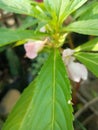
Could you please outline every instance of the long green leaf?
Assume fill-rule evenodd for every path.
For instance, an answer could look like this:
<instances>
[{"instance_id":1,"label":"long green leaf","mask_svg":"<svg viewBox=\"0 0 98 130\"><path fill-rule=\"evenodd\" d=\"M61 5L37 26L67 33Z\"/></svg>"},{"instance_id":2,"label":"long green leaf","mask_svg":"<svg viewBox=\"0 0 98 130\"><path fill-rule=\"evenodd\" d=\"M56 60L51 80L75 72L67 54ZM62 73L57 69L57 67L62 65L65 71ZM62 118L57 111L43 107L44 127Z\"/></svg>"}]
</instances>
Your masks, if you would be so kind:
<instances>
[{"instance_id":1,"label":"long green leaf","mask_svg":"<svg viewBox=\"0 0 98 130\"><path fill-rule=\"evenodd\" d=\"M43 33L37 33L37 34L33 32L35 31L29 30L14 30L4 29L0 29L0 47L4 46L17 41L27 39L34 39L41 38L45 36L47 35Z\"/></svg>"},{"instance_id":2,"label":"long green leaf","mask_svg":"<svg viewBox=\"0 0 98 130\"><path fill-rule=\"evenodd\" d=\"M56 14L57 16L57 18L60 25L67 17L69 15L84 4L87 0L70 0L72 1L68 0L44 0L45 5L48 11L49 11L51 15Z\"/></svg>"},{"instance_id":3,"label":"long green leaf","mask_svg":"<svg viewBox=\"0 0 98 130\"><path fill-rule=\"evenodd\" d=\"M74 17L75 18L79 18L79 20L83 20L92 19L97 19L98 17L98 2L95 0L92 1L86 4L75 12Z\"/></svg>"},{"instance_id":4,"label":"long green leaf","mask_svg":"<svg viewBox=\"0 0 98 130\"><path fill-rule=\"evenodd\" d=\"M86 43L83 43L85 44L78 46L76 49L75 47L75 51L98 51L98 38L94 38L96 39L91 40Z\"/></svg>"},{"instance_id":5,"label":"long green leaf","mask_svg":"<svg viewBox=\"0 0 98 130\"><path fill-rule=\"evenodd\" d=\"M53 12L55 12L58 17L59 17L60 14L61 16L62 12L63 14L66 7L70 1L71 0L65 0L67 1L63 0L44 0L45 5L48 11L52 13Z\"/></svg>"},{"instance_id":6,"label":"long green leaf","mask_svg":"<svg viewBox=\"0 0 98 130\"><path fill-rule=\"evenodd\" d=\"M20 99L16 105L12 112L8 118L3 128L3 130L73 130L72 119L73 121L72 111L72 107L70 103L71 96L70 93L71 90L70 89L69 81L66 73L64 64L63 63L60 55L58 51L53 49L48 59L44 65L36 80L32 83L30 85L23 93Z\"/></svg>"},{"instance_id":7,"label":"long green leaf","mask_svg":"<svg viewBox=\"0 0 98 130\"><path fill-rule=\"evenodd\" d=\"M88 1L86 0L71 0L70 3L70 11L72 8L72 12L79 8L80 7L86 2Z\"/></svg>"},{"instance_id":8,"label":"long green leaf","mask_svg":"<svg viewBox=\"0 0 98 130\"><path fill-rule=\"evenodd\" d=\"M0 8L11 12L23 14L31 14L32 10L32 8L30 0L0 0Z\"/></svg>"},{"instance_id":9,"label":"long green leaf","mask_svg":"<svg viewBox=\"0 0 98 130\"><path fill-rule=\"evenodd\" d=\"M61 14L60 12L61 15L60 16L60 23L62 23L68 16L69 15L79 8L80 7L86 2L88 1L86 0L72 0L68 2L67 6L63 7L62 5L63 10ZM66 2L66 1L65 0L65 2Z\"/></svg>"},{"instance_id":10,"label":"long green leaf","mask_svg":"<svg viewBox=\"0 0 98 130\"><path fill-rule=\"evenodd\" d=\"M34 27L34 24L35 26L38 22L38 20L33 18L29 16L25 18L21 24L21 26L17 29L22 30L23 30L29 27Z\"/></svg>"},{"instance_id":11,"label":"long green leaf","mask_svg":"<svg viewBox=\"0 0 98 130\"><path fill-rule=\"evenodd\" d=\"M85 65L90 71L98 77L98 53L89 53L79 52L75 54L75 57Z\"/></svg>"},{"instance_id":12,"label":"long green leaf","mask_svg":"<svg viewBox=\"0 0 98 130\"><path fill-rule=\"evenodd\" d=\"M89 20L79 21L72 23L64 29L65 31L74 32L82 34L85 34L98 36L98 19L93 19L95 20Z\"/></svg>"},{"instance_id":13,"label":"long green leaf","mask_svg":"<svg viewBox=\"0 0 98 130\"><path fill-rule=\"evenodd\" d=\"M44 4L42 2L41 4L37 3L33 3L32 5L33 15L32 13L33 17L37 18L41 21L43 21L47 23L48 20L50 20L50 16L48 16L47 10L45 8Z\"/></svg>"}]
</instances>

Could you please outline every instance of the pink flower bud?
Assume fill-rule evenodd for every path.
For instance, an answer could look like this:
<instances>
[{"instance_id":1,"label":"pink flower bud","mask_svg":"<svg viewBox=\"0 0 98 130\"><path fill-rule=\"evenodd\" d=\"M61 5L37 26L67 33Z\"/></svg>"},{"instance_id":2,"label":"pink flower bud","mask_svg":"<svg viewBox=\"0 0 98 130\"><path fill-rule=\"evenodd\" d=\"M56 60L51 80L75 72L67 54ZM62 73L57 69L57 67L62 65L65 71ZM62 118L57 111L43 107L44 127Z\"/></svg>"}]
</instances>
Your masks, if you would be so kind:
<instances>
[{"instance_id":1,"label":"pink flower bud","mask_svg":"<svg viewBox=\"0 0 98 130\"><path fill-rule=\"evenodd\" d=\"M63 51L62 56L63 60L66 65L70 63L69 62L74 60L75 58L72 56L74 52L75 51L68 48L64 50Z\"/></svg>"},{"instance_id":2,"label":"pink flower bud","mask_svg":"<svg viewBox=\"0 0 98 130\"><path fill-rule=\"evenodd\" d=\"M25 45L24 43L24 48L26 52L26 57L30 58L31 59L35 59L33 58L37 57L39 50L40 52L43 48L45 43L44 41L28 41Z\"/></svg>"},{"instance_id":3,"label":"pink flower bud","mask_svg":"<svg viewBox=\"0 0 98 130\"><path fill-rule=\"evenodd\" d=\"M75 81L76 82L80 82L81 78L82 80L86 80L87 79L87 75L88 73L86 67L82 64L74 62L73 62L69 63L69 65L67 67L68 74L71 80Z\"/></svg>"},{"instance_id":4,"label":"pink flower bud","mask_svg":"<svg viewBox=\"0 0 98 130\"><path fill-rule=\"evenodd\" d=\"M76 82L80 82L81 79L86 80L87 78L88 73L86 67L84 65L74 61L76 59L72 56L74 52L74 50L69 49L65 49L62 54L62 58L64 62L65 66L66 65L69 78L74 81Z\"/></svg>"}]
</instances>

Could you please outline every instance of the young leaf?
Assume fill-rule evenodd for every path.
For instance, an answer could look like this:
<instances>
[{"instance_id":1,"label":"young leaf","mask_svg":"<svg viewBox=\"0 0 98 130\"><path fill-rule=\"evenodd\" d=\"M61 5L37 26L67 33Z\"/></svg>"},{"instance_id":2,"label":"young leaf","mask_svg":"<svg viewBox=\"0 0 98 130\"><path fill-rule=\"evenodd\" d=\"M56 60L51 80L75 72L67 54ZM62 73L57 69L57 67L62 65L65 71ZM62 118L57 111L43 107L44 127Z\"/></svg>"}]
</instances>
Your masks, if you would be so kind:
<instances>
[{"instance_id":1,"label":"young leaf","mask_svg":"<svg viewBox=\"0 0 98 130\"><path fill-rule=\"evenodd\" d=\"M80 7L86 2L88 1L86 0L71 0L70 2L70 6L69 10L73 12L74 11Z\"/></svg>"},{"instance_id":2,"label":"young leaf","mask_svg":"<svg viewBox=\"0 0 98 130\"><path fill-rule=\"evenodd\" d=\"M77 52L76 54L75 52L75 57L81 62L94 74L98 77L98 53L89 53L81 52Z\"/></svg>"},{"instance_id":3,"label":"young leaf","mask_svg":"<svg viewBox=\"0 0 98 130\"><path fill-rule=\"evenodd\" d=\"M70 1L71 0L44 0L45 5L48 11L52 13L53 12L55 12L58 17L61 15L63 14L61 13L64 13L66 7Z\"/></svg>"},{"instance_id":4,"label":"young leaf","mask_svg":"<svg viewBox=\"0 0 98 130\"><path fill-rule=\"evenodd\" d=\"M65 28L63 29L66 31L70 32L74 32L82 34L85 34L98 36L98 19L93 19L95 20L87 20L79 21L72 23L68 26Z\"/></svg>"},{"instance_id":5,"label":"young leaf","mask_svg":"<svg viewBox=\"0 0 98 130\"><path fill-rule=\"evenodd\" d=\"M29 30L16 30L4 29L0 29L0 47L4 46L17 41L27 39L35 39L44 37L48 34L41 33L37 33L37 34L33 32L35 31Z\"/></svg>"},{"instance_id":6,"label":"young leaf","mask_svg":"<svg viewBox=\"0 0 98 130\"><path fill-rule=\"evenodd\" d=\"M75 51L98 51L98 38L94 38L96 39L91 40L86 43L83 43L85 44L78 46L76 49L75 47Z\"/></svg>"},{"instance_id":7,"label":"young leaf","mask_svg":"<svg viewBox=\"0 0 98 130\"><path fill-rule=\"evenodd\" d=\"M71 96L70 93L70 86L66 71L65 72L65 67L63 63L60 55L58 51L59 50L52 50L52 51L48 59L44 65L36 80L32 83L30 85L23 93L20 99L16 105L12 112L9 116L3 128L3 130L73 130L72 119L73 121L72 111L72 107L70 103Z\"/></svg>"},{"instance_id":8,"label":"young leaf","mask_svg":"<svg viewBox=\"0 0 98 130\"><path fill-rule=\"evenodd\" d=\"M85 18L85 20L90 19L97 19L98 17L98 2L95 0L92 1L86 4L75 12L74 16L75 20L77 18L80 20L84 20ZM78 17L79 17L80 18L78 18Z\"/></svg>"},{"instance_id":9,"label":"young leaf","mask_svg":"<svg viewBox=\"0 0 98 130\"><path fill-rule=\"evenodd\" d=\"M60 24L66 19L68 15L69 15L84 4L87 0L70 0L72 1L68 0L44 0L45 4L45 5L47 9L50 13L51 15L56 14L57 15L57 19Z\"/></svg>"},{"instance_id":10,"label":"young leaf","mask_svg":"<svg viewBox=\"0 0 98 130\"><path fill-rule=\"evenodd\" d=\"M32 4L33 15L32 13L33 17L37 18L41 21L43 21L47 23L48 20L50 20L50 18L47 14L47 10L45 9L44 4L34 4L33 6Z\"/></svg>"},{"instance_id":11,"label":"young leaf","mask_svg":"<svg viewBox=\"0 0 98 130\"><path fill-rule=\"evenodd\" d=\"M86 0L72 0L68 2L67 6L63 7L62 6L63 10L60 16L60 23L62 23L68 16L69 15L79 8L80 7L86 2L88 1ZM65 0L63 1L67 2Z\"/></svg>"},{"instance_id":12,"label":"young leaf","mask_svg":"<svg viewBox=\"0 0 98 130\"><path fill-rule=\"evenodd\" d=\"M0 8L11 12L22 14L31 14L32 10L32 8L30 0L0 0Z\"/></svg>"}]
</instances>

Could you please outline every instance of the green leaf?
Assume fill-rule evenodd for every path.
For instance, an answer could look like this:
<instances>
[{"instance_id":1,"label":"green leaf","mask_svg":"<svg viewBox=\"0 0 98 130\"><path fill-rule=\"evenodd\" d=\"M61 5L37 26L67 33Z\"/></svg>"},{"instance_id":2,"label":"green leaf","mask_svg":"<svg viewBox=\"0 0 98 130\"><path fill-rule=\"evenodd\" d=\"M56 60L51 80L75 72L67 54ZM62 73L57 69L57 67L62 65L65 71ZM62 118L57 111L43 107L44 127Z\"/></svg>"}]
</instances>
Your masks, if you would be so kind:
<instances>
[{"instance_id":1,"label":"green leaf","mask_svg":"<svg viewBox=\"0 0 98 130\"><path fill-rule=\"evenodd\" d=\"M87 53L83 52L79 52L74 54L76 58L84 64L92 73L98 77L98 53Z\"/></svg>"},{"instance_id":2,"label":"green leaf","mask_svg":"<svg viewBox=\"0 0 98 130\"><path fill-rule=\"evenodd\" d=\"M85 34L98 36L98 19L93 19L95 20L87 20L79 21L72 23L68 26L65 28L63 29L66 31L70 32L74 32L82 34Z\"/></svg>"},{"instance_id":3,"label":"green leaf","mask_svg":"<svg viewBox=\"0 0 98 130\"><path fill-rule=\"evenodd\" d=\"M44 0L45 5L48 11L52 13L53 12L55 12L58 17L61 15L62 15L62 12L63 14L66 7L70 1L71 0L65 0L67 1L63 0Z\"/></svg>"},{"instance_id":4,"label":"green leaf","mask_svg":"<svg viewBox=\"0 0 98 130\"><path fill-rule=\"evenodd\" d=\"M53 14L57 15L57 19L60 25L68 16L69 15L84 4L87 0L70 0L72 1L68 0L44 0L45 4L46 7L49 12L50 12L51 16L55 16Z\"/></svg>"},{"instance_id":5,"label":"green leaf","mask_svg":"<svg viewBox=\"0 0 98 130\"><path fill-rule=\"evenodd\" d=\"M84 19L98 19L98 2L94 2L93 6L92 4L92 7L90 3L90 7L91 6L88 10L85 10L87 11L83 13L80 18L81 20Z\"/></svg>"},{"instance_id":6,"label":"green leaf","mask_svg":"<svg viewBox=\"0 0 98 130\"><path fill-rule=\"evenodd\" d=\"M73 121L72 110L72 106L69 102L71 98L70 91L70 86L68 78L66 73L64 64L63 63L60 55L58 51L59 50L52 50L52 51L48 59L44 65L36 80L32 83L30 85L28 88L26 88L17 104L16 105L12 112L9 116L3 128L3 130L73 130L72 119Z\"/></svg>"},{"instance_id":7,"label":"green leaf","mask_svg":"<svg viewBox=\"0 0 98 130\"><path fill-rule=\"evenodd\" d=\"M36 25L38 22L38 20L33 18L29 16L25 18L26 19L22 21L24 22L22 22L20 27L17 29L22 30L23 30L29 27Z\"/></svg>"},{"instance_id":8,"label":"green leaf","mask_svg":"<svg viewBox=\"0 0 98 130\"><path fill-rule=\"evenodd\" d=\"M95 39L88 41L88 42L81 45L76 48L75 47L75 51L98 51L98 38L95 38Z\"/></svg>"},{"instance_id":9,"label":"green leaf","mask_svg":"<svg viewBox=\"0 0 98 130\"><path fill-rule=\"evenodd\" d=\"M79 20L83 20L92 19L98 19L98 2L95 2L96 0L93 1L85 5L84 8L79 9L81 10L78 10L75 16L75 18L79 17Z\"/></svg>"},{"instance_id":10,"label":"green leaf","mask_svg":"<svg viewBox=\"0 0 98 130\"><path fill-rule=\"evenodd\" d=\"M60 18L60 23L61 23L72 13L84 4L87 0L71 0L68 4L63 10L64 10L61 15Z\"/></svg>"},{"instance_id":11,"label":"green leaf","mask_svg":"<svg viewBox=\"0 0 98 130\"><path fill-rule=\"evenodd\" d=\"M40 33L36 32L38 33L34 33L34 31L30 30L16 30L4 29L0 29L0 47L4 46L17 41L27 39L36 39L41 38L47 36L47 34L42 33L38 32Z\"/></svg>"},{"instance_id":12,"label":"green leaf","mask_svg":"<svg viewBox=\"0 0 98 130\"><path fill-rule=\"evenodd\" d=\"M49 17L46 9L45 10L44 4L40 4L37 2L38 3L34 2L32 4L33 15L32 13L33 17L37 18L41 21L43 21L47 23L48 20L50 20L50 15Z\"/></svg>"},{"instance_id":13,"label":"green leaf","mask_svg":"<svg viewBox=\"0 0 98 130\"><path fill-rule=\"evenodd\" d=\"M34 0L33 1L29 0L6 0L8 1L4 0L0 0L0 8L8 11L11 12L22 14L26 14L37 18L41 20L43 19L45 21L49 18L47 17L46 16L45 11L40 7L44 4L39 4L39 3L34 1Z\"/></svg>"},{"instance_id":14,"label":"green leaf","mask_svg":"<svg viewBox=\"0 0 98 130\"><path fill-rule=\"evenodd\" d=\"M32 10L31 1L29 0L0 0L0 8L11 12L23 14L31 14Z\"/></svg>"},{"instance_id":15,"label":"green leaf","mask_svg":"<svg viewBox=\"0 0 98 130\"><path fill-rule=\"evenodd\" d=\"M94 1L91 1L86 4L80 8L75 12L73 16L74 16L75 20L77 18L80 20L90 19L94 18L95 19L96 18L97 20L98 16L98 9L97 11L98 7L98 2L96 0L92 0Z\"/></svg>"},{"instance_id":16,"label":"green leaf","mask_svg":"<svg viewBox=\"0 0 98 130\"><path fill-rule=\"evenodd\" d=\"M6 48L6 57L8 61L8 63L10 70L12 76L18 76L20 73L20 68L21 70L20 63L19 59L15 52L12 48L8 48L7 50Z\"/></svg>"}]
</instances>

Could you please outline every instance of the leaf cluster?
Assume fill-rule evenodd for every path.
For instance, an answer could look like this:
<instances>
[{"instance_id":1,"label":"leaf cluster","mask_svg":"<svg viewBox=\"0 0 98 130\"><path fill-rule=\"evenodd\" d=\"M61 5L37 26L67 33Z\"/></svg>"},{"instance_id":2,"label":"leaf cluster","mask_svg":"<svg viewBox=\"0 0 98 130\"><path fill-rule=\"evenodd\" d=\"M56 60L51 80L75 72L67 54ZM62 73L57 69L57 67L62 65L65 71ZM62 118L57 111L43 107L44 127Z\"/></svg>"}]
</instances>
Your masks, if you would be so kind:
<instances>
[{"instance_id":1,"label":"leaf cluster","mask_svg":"<svg viewBox=\"0 0 98 130\"><path fill-rule=\"evenodd\" d=\"M98 4L97 0L90 3L86 1L89 0L44 0L41 4L34 1L28 0L0 0L0 8L8 11L16 13L23 14L33 17L33 21L29 23L24 22L22 26L15 30L5 29L0 29L0 47L19 41L21 42L15 45L19 45L25 43L28 39L32 39L41 40L47 37L49 38L50 42L53 46L50 51L50 54L47 60L38 76L33 83L31 83L29 87L25 90L20 99L16 105L4 126L2 130L28 130L26 129L33 130L73 130L73 126L72 123L73 119L72 112L72 106L70 102L71 98L71 89L67 74L66 69L62 61L60 53L58 48L62 46L67 35L72 32L89 35L98 36L98 9L97 11ZM98 38L96 38L76 48L75 47L75 52L74 56L81 62L98 77ZM72 16L72 21L68 25L64 24L68 17L68 16ZM26 29L31 26L36 26L36 29L28 30ZM45 33L39 31L43 26L46 30ZM82 7L80 6L85 5Z\"/></svg>"}]
</instances>

